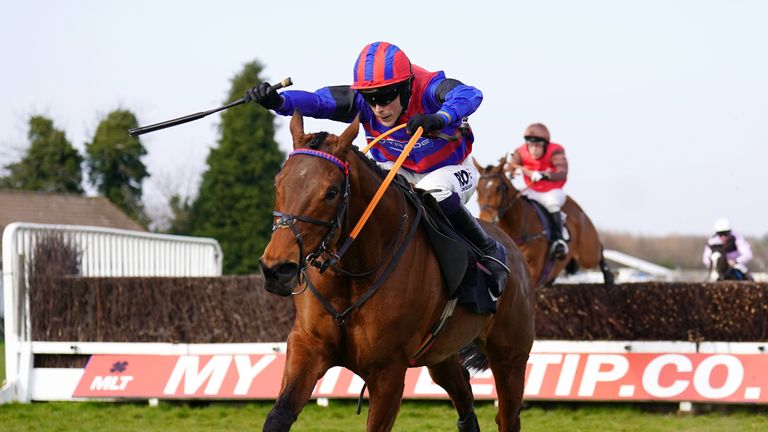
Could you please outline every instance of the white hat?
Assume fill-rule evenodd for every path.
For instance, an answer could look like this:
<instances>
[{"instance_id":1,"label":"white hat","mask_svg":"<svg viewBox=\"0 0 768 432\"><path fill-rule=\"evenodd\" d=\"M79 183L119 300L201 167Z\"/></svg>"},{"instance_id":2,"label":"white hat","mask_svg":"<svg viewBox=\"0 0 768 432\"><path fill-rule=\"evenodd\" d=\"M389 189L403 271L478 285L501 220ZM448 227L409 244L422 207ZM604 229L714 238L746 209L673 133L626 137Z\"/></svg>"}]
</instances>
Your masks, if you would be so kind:
<instances>
[{"instance_id":1,"label":"white hat","mask_svg":"<svg viewBox=\"0 0 768 432\"><path fill-rule=\"evenodd\" d=\"M726 218L720 218L715 221L714 227L714 231L717 232L723 232L730 231L731 229L730 223L728 219Z\"/></svg>"}]
</instances>

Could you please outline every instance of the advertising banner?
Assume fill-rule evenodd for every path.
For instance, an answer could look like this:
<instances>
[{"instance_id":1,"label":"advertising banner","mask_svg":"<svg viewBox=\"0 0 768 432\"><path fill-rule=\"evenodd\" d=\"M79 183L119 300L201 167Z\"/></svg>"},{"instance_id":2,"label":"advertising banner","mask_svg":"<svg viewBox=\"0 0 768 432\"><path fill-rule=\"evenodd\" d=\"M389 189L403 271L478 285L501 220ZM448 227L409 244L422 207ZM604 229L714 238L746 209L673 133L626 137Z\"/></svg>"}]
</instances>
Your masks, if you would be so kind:
<instances>
[{"instance_id":1,"label":"advertising banner","mask_svg":"<svg viewBox=\"0 0 768 432\"><path fill-rule=\"evenodd\" d=\"M768 403L768 354L649 353L547 352L531 354L526 373L525 398L531 400L632 401L677 401L743 403ZM268 354L162 355L92 355L73 395L77 398L245 399L275 399L279 392L285 361L285 353ZM364 381L345 368L336 367L329 370L314 388L313 397L342 398L358 398ZM411 368L406 375L404 398L447 399L446 393L432 381L426 368ZM471 382L476 399L496 399L496 391L491 371L474 372Z\"/></svg>"}]
</instances>

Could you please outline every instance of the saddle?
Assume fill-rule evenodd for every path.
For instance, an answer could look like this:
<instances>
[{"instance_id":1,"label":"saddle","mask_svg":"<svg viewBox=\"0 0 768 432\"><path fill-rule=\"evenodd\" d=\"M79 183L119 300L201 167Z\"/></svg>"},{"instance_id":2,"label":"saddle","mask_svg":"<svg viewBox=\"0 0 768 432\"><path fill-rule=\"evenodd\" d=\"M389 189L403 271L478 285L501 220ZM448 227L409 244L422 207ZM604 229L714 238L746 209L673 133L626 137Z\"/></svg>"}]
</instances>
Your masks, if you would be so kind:
<instances>
[{"instance_id":1,"label":"saddle","mask_svg":"<svg viewBox=\"0 0 768 432\"><path fill-rule=\"evenodd\" d=\"M556 240L553 229L552 217L548 210L542 205L538 202L530 199L526 197L522 197L532 205L535 210L538 217L543 227L547 240L550 245ZM567 230L567 226L563 223L563 229Z\"/></svg>"},{"instance_id":2,"label":"saddle","mask_svg":"<svg viewBox=\"0 0 768 432\"><path fill-rule=\"evenodd\" d=\"M406 197L416 206L420 206L423 210L421 221L437 258L446 287L449 298L457 298L457 303L467 305L479 314L496 313L496 303L489 295L486 275L478 266L480 252L456 232L432 195L426 191L412 188L406 179L398 175L393 182L404 192Z\"/></svg>"},{"instance_id":3,"label":"saddle","mask_svg":"<svg viewBox=\"0 0 768 432\"><path fill-rule=\"evenodd\" d=\"M546 238L550 248L556 239L553 227L552 216L546 208L538 202L527 197L522 197L532 205L543 228L543 234ZM552 268L554 267L555 259L548 253L544 267L537 283L541 284L547 279ZM570 275L576 273L579 269L578 263L572 258L566 265L566 273ZM567 227L563 222L563 229L567 231ZM521 242L525 243L528 239L524 238ZM519 244L518 239L514 240Z\"/></svg>"}]
</instances>

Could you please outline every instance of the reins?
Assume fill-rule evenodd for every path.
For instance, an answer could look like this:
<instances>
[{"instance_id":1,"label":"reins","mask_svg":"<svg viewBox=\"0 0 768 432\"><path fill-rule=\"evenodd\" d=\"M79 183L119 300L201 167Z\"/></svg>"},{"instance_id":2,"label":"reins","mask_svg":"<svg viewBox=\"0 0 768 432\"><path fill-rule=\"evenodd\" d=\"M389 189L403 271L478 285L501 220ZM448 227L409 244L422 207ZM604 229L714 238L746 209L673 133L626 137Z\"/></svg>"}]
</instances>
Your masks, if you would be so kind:
<instances>
[{"instance_id":1,"label":"reins","mask_svg":"<svg viewBox=\"0 0 768 432\"><path fill-rule=\"evenodd\" d=\"M362 229L393 179L418 140L423 135L423 128L419 127L409 141L393 165L358 222L345 241L337 254L336 261L341 258ZM363 152L364 154L375 144L381 139L402 128L407 125L403 124L387 131L380 135L367 146Z\"/></svg>"},{"instance_id":2,"label":"reins","mask_svg":"<svg viewBox=\"0 0 768 432\"><path fill-rule=\"evenodd\" d=\"M522 192L518 191L513 198L509 199L509 188L504 182L503 174L497 173L493 174L484 174L480 176L480 179L486 178L501 178L502 184L504 184L506 190L503 197L504 200L500 206L496 208L496 216L492 222L492 223L497 224L517 200L524 197ZM513 239L517 245L526 244L537 239L545 236L544 232L536 233L528 233L528 220L526 217L524 220L523 230L524 234L521 236ZM480 205L481 210L493 209L493 206L487 205Z\"/></svg>"},{"instance_id":3,"label":"reins","mask_svg":"<svg viewBox=\"0 0 768 432\"><path fill-rule=\"evenodd\" d=\"M365 303L380 289L401 258L417 231L423 210L413 192L407 193L408 187L400 187L404 196L411 200L416 212L408 231L400 246L389 261L382 273L357 300L342 311L338 311L331 303L315 286L306 274L307 262L318 268L321 273L330 267L346 276L367 276L374 273L382 267L383 261L369 271L359 274L355 274L342 270L336 266L364 226L416 143L423 133L423 128L419 127L407 144L382 182L357 223L336 253L328 251L328 243L333 237L340 226L348 205L350 188L349 183L349 162L343 162L331 154L316 150L298 149L291 153L290 157L297 155L308 155L322 158L336 165L344 175L344 195L334 219L328 222L302 216L287 215L275 210L274 215L280 217L273 230L286 227L291 229L298 243L300 256L299 265L300 274L304 281L304 289L291 294L301 294L308 287L324 308L336 322L340 329L345 323L346 317ZM295 220L330 227L318 249L304 257L303 239L293 223ZM452 315L457 302L456 297L447 303L440 318L433 326L409 361L411 365L430 348ZM377 137L364 148L363 154L385 137L407 125L403 124L387 131ZM397 235L391 244L393 248L402 233L408 214L406 206ZM321 263L316 262L325 252L331 257ZM345 332L341 330L341 345L345 344Z\"/></svg>"},{"instance_id":4,"label":"reins","mask_svg":"<svg viewBox=\"0 0 768 432\"><path fill-rule=\"evenodd\" d=\"M345 317L364 303L378 290L401 257L416 231L422 210L420 206L416 205L416 215L401 246L395 253L382 274L357 301L342 312L338 312L311 282L306 273L308 263L318 268L321 273L331 267L338 270L336 266L368 220L415 144L423 133L423 128L419 127L407 144L372 198L363 214L342 245L335 253L328 249L330 241L341 226L348 204L350 190L349 173L349 163L342 161L333 155L322 151L310 149L297 149L288 156L306 155L324 159L336 165L344 175L343 196L333 220L328 222L304 216L287 214L274 210L273 215L280 218L273 226L273 231L282 228L290 228L299 246L299 285L304 282L304 288L291 294L296 295L303 293L307 286L340 326L344 324ZM316 250L305 255L303 238L294 225L295 220L330 228ZM406 126L400 125L383 133L369 144L365 149L365 153L381 139ZM401 224L393 246L402 233L407 219L407 210L401 219ZM373 269L362 273L362 277L376 272L383 265L383 261ZM322 255L327 253L330 257L322 262L318 261ZM340 271L344 274L351 275L348 271Z\"/></svg>"},{"instance_id":5,"label":"reins","mask_svg":"<svg viewBox=\"0 0 768 432\"><path fill-rule=\"evenodd\" d=\"M482 174L479 179L499 178L505 190L503 196L503 200L501 205L495 208L496 212L496 216L492 222L496 224L518 199L522 197L522 192L518 192L511 200L507 200L509 189L502 174L496 173L494 174ZM486 204L480 206L480 210L494 209L494 207Z\"/></svg>"}]
</instances>

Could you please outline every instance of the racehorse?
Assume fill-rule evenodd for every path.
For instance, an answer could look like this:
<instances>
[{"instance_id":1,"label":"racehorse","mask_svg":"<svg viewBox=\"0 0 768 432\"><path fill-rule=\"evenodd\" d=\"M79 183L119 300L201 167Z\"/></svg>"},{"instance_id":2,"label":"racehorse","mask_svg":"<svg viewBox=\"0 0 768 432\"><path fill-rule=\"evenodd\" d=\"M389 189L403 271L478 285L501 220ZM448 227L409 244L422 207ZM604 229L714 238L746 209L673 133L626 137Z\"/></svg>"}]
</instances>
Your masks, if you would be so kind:
<instances>
[{"instance_id":1,"label":"racehorse","mask_svg":"<svg viewBox=\"0 0 768 432\"><path fill-rule=\"evenodd\" d=\"M750 273L734 267L729 264L727 258L724 245L720 244L708 245L711 248L712 252L710 256L710 266L709 281L713 282L718 281L732 280L743 281L752 281L754 280Z\"/></svg>"},{"instance_id":2,"label":"racehorse","mask_svg":"<svg viewBox=\"0 0 768 432\"><path fill-rule=\"evenodd\" d=\"M324 132L304 134L302 116L295 112L290 122L294 150L275 179L275 218L272 235L260 261L267 291L282 296L293 296L297 316L288 337L286 361L280 393L264 424L264 431L288 431L312 393L317 381L333 366L343 366L363 378L370 395L366 431L390 431L400 406L407 367L427 366L433 381L446 390L458 413L458 431L479 431L468 374L456 352L474 343L493 372L499 404L496 422L500 431L519 431L526 365L534 335L533 311L530 280L521 254L507 234L488 223L483 226L507 247L510 272L506 288L499 297L496 314L476 314L459 304L427 350L420 349L449 303L438 262L422 224L416 224L417 208L405 199L403 190L388 186L361 232L342 252L338 246L375 195L385 173L351 144L359 129L358 118L338 137Z\"/></svg>"},{"instance_id":3,"label":"racehorse","mask_svg":"<svg viewBox=\"0 0 768 432\"><path fill-rule=\"evenodd\" d=\"M613 284L614 277L603 256L603 247L599 240L596 229L589 218L575 201L569 197L561 210L567 215L564 221L570 235L568 255L562 260L550 259L548 236L533 204L518 191L503 171L505 159L501 159L498 165L482 167L473 157L474 164L480 174L477 190L480 210L480 218L498 225L517 243L524 255L536 286L551 284L562 270L575 271L574 267L589 268L600 267L605 284Z\"/></svg>"}]
</instances>

